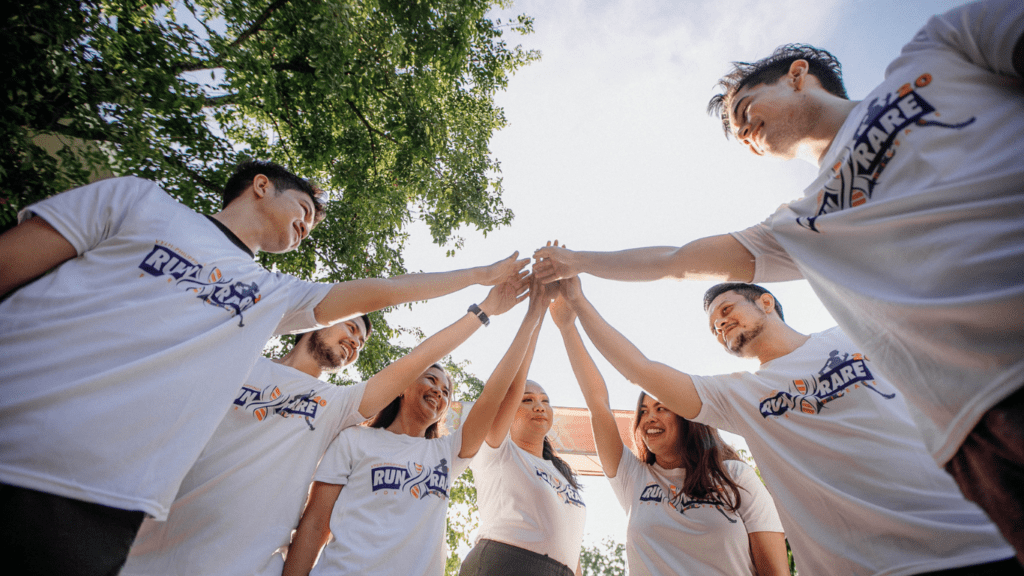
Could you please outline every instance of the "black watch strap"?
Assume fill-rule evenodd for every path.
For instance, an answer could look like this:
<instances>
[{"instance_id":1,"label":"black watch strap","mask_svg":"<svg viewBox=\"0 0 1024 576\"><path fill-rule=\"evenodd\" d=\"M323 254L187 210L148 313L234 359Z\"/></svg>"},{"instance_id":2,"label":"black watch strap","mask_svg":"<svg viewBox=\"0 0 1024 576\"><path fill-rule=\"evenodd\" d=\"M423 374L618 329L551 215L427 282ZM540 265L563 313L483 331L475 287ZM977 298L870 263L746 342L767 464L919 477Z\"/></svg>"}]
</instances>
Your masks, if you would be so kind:
<instances>
[{"instance_id":1,"label":"black watch strap","mask_svg":"<svg viewBox=\"0 0 1024 576\"><path fill-rule=\"evenodd\" d=\"M475 314L484 326L489 326L489 319L487 315L480 309L478 305L474 303L470 305L467 311L468 312Z\"/></svg>"}]
</instances>

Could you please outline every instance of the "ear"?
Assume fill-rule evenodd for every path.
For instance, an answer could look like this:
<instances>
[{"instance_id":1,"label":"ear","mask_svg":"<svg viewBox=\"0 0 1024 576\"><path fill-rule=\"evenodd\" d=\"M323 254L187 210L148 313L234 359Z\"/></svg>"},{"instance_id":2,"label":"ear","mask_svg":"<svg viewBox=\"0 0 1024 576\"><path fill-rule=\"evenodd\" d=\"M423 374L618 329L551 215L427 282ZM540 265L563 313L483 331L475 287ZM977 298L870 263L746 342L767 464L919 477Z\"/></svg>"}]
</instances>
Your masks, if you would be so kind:
<instances>
[{"instance_id":1,"label":"ear","mask_svg":"<svg viewBox=\"0 0 1024 576\"><path fill-rule=\"evenodd\" d=\"M809 71L809 64L805 59L800 59L793 62L791 65L787 75L787 79L796 91L802 90Z\"/></svg>"},{"instance_id":2,"label":"ear","mask_svg":"<svg viewBox=\"0 0 1024 576\"><path fill-rule=\"evenodd\" d=\"M257 174L253 180L253 191L257 198L263 198L267 193L270 188L271 184L268 178L262 174Z\"/></svg>"},{"instance_id":3,"label":"ear","mask_svg":"<svg viewBox=\"0 0 1024 576\"><path fill-rule=\"evenodd\" d=\"M769 294L762 294L759 298L759 302L766 315L770 315L774 312L775 304L774 298Z\"/></svg>"}]
</instances>

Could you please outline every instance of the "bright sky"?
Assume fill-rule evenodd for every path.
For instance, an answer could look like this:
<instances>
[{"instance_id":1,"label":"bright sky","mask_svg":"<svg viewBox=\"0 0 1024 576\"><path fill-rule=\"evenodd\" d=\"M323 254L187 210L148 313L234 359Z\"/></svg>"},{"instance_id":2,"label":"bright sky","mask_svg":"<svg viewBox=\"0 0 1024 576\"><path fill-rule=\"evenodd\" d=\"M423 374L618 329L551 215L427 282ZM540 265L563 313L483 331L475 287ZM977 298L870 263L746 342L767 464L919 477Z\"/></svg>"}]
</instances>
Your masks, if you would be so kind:
<instances>
[{"instance_id":1,"label":"bright sky","mask_svg":"<svg viewBox=\"0 0 1024 576\"><path fill-rule=\"evenodd\" d=\"M492 154L501 161L505 204L517 214L512 225L485 237L471 229L462 231L466 246L451 259L418 227L404 253L409 271L437 271L489 263L516 250L527 256L549 239L558 239L575 249L608 250L657 245L678 246L696 238L742 229L763 220L780 204L798 197L817 171L810 163L757 158L723 135L719 123L704 112L715 83L733 60L756 60L783 43L806 42L831 50L841 60L850 98L860 99L881 80L886 66L930 16L964 2L953 0L688 0L519 0L511 10L493 15L504 19L523 12L535 17L535 33L525 38L510 36L507 41L542 51L542 59L519 72L498 100L511 124L492 139ZM604 317L650 357L694 374L715 374L756 369L756 364L729 356L710 335L700 299L711 283L666 281L644 284L619 283L583 276L583 289ZM555 327L547 319L530 376L545 387L555 406L585 406ZM470 370L485 380L508 347L526 310L524 305L498 318L454 353L455 360L470 360ZM389 323L421 327L429 336L463 315L469 303L482 301L487 289L475 287L450 296L390 313ZM603 478L587 478L583 495L588 505L587 544L608 536L625 541L625 516ZM803 281L768 286L784 305L789 325L806 334L835 324ZM638 392L590 347L611 391L613 409L633 409Z\"/></svg>"}]
</instances>

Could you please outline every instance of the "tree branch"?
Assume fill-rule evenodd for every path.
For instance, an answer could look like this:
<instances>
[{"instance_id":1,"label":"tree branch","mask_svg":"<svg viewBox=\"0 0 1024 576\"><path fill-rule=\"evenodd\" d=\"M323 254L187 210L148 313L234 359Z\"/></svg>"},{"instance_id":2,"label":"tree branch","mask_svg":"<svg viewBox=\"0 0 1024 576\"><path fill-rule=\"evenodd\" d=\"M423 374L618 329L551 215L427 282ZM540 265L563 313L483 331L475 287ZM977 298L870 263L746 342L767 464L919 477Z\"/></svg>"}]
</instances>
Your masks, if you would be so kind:
<instances>
[{"instance_id":1,"label":"tree branch","mask_svg":"<svg viewBox=\"0 0 1024 576\"><path fill-rule=\"evenodd\" d=\"M237 100L238 94L234 93L218 96L208 97L204 97L203 104L203 108L211 108L228 105L237 104Z\"/></svg>"},{"instance_id":2,"label":"tree branch","mask_svg":"<svg viewBox=\"0 0 1024 576\"><path fill-rule=\"evenodd\" d=\"M230 48L236 48L262 29L262 25L267 21L274 12L289 2L289 0L277 0L269 6L263 12L253 23L250 27L239 36L235 41L230 44Z\"/></svg>"}]
</instances>

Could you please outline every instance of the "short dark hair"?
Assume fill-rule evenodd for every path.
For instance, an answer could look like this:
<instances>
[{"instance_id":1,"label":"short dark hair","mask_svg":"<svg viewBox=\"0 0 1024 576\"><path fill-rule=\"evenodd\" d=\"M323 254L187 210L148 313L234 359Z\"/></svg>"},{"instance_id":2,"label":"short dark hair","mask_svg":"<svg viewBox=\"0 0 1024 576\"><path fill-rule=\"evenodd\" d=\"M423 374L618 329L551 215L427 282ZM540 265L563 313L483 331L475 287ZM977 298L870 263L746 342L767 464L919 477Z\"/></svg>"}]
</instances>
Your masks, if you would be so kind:
<instances>
[{"instance_id":1,"label":"short dark hair","mask_svg":"<svg viewBox=\"0 0 1024 576\"><path fill-rule=\"evenodd\" d=\"M393 399L387 406L374 415L366 425L372 428L386 428L394 422L400 411L402 399L401 394ZM439 423L446 417L448 408L446 408L438 420L427 427L424 434L424 438L431 439L439 437ZM445 368L439 363L435 363L429 368L436 368L441 371L444 375L448 384L449 392L449 402L448 407L450 407L451 400L454 395L454 384Z\"/></svg>"},{"instance_id":2,"label":"short dark hair","mask_svg":"<svg viewBox=\"0 0 1024 576\"><path fill-rule=\"evenodd\" d=\"M364 314L358 318L363 320L365 327L365 336L364 341L368 340L373 330L372 323L368 314ZM298 346L299 343L303 338L306 335L317 331L313 331L305 332L296 334L293 346Z\"/></svg>"},{"instance_id":3,"label":"short dark hair","mask_svg":"<svg viewBox=\"0 0 1024 576\"><path fill-rule=\"evenodd\" d=\"M776 296L766 289L756 284L732 282L718 284L708 289L705 294L703 300L704 311L707 312L714 299L725 292L734 291L742 296L750 302L756 302L764 293L772 296L775 304L774 308L783 322L785 321L782 305Z\"/></svg>"},{"instance_id":4,"label":"short dark hair","mask_svg":"<svg viewBox=\"0 0 1024 576\"><path fill-rule=\"evenodd\" d=\"M280 165L272 162L259 160L251 160L239 164L225 186L223 194L222 208L225 208L242 194L252 183L254 178L261 174L265 176L272 182L279 193L288 190L297 190L310 196L314 203L315 209L314 222L317 223L325 217L325 209L323 203L323 191L308 180L301 178Z\"/></svg>"},{"instance_id":5,"label":"short dark hair","mask_svg":"<svg viewBox=\"0 0 1024 576\"><path fill-rule=\"evenodd\" d=\"M773 84L787 74L793 62L805 59L809 65L809 73L817 78L826 91L840 98L850 99L843 83L841 65L834 55L827 51L807 44L787 44L777 48L770 56L752 63L744 62L732 62L733 69L720 79L715 86L724 88L725 92L712 97L707 107L708 115L720 117L727 140L732 135L729 114L729 104L736 93L746 86L756 86L762 84Z\"/></svg>"}]
</instances>

